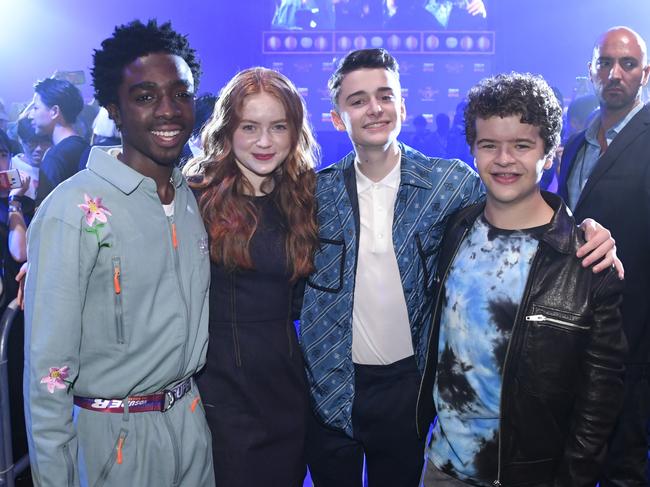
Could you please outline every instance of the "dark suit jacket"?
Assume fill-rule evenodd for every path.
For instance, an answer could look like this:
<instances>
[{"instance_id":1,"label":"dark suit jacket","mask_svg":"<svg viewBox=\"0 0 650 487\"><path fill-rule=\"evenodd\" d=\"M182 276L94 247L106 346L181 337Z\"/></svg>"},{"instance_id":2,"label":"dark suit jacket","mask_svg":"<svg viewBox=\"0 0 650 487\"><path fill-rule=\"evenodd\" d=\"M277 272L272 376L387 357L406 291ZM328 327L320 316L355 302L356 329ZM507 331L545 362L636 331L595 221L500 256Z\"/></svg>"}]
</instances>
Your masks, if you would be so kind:
<instances>
[{"instance_id":1,"label":"dark suit jacket","mask_svg":"<svg viewBox=\"0 0 650 487\"><path fill-rule=\"evenodd\" d=\"M601 156L582 191L574 212L576 221L591 217L611 231L616 241L619 256L625 267L625 291L622 311L625 331L628 339L630 352L627 363L650 364L650 105L646 105L633 117ZM567 180L579 152L585 143L585 132L579 132L566 143L562 159L558 193L567 201Z\"/></svg>"}]
</instances>

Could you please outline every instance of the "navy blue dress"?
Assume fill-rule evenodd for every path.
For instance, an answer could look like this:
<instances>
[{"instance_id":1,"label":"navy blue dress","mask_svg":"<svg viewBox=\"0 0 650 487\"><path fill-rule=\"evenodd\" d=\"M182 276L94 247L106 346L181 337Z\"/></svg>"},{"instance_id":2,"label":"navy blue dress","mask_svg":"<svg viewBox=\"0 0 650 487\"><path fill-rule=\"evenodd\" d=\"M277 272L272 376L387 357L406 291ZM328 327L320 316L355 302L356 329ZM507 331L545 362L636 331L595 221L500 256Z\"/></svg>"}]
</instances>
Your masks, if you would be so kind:
<instances>
[{"instance_id":1,"label":"navy blue dress","mask_svg":"<svg viewBox=\"0 0 650 487\"><path fill-rule=\"evenodd\" d=\"M308 394L302 359L292 318L293 287L287 270L285 244L286 225L272 195L250 198L258 209L259 225L250 243L250 251L254 266L254 270L237 270L233 272L213 263L211 267L210 306L210 336L207 364L198 381L212 435L215 473L218 487L231 487L260 485L285 487L302 486L306 470L304 456L305 427L308 410Z\"/></svg>"}]
</instances>

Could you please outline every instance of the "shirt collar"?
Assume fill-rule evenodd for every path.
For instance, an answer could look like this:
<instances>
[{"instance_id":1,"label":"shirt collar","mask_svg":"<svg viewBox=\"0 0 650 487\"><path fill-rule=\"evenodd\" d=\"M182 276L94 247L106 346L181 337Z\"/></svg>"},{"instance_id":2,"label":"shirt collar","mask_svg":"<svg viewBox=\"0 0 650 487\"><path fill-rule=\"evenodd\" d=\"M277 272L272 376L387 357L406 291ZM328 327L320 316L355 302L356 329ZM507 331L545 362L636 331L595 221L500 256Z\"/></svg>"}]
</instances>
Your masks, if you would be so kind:
<instances>
[{"instance_id":1,"label":"shirt collar","mask_svg":"<svg viewBox=\"0 0 650 487\"><path fill-rule=\"evenodd\" d=\"M130 194L138 188L143 183L154 191L157 189L154 181L133 169L119 160L117 156L121 151L121 147L104 147L96 146L91 149L88 165L88 169L97 174L126 194ZM180 187L183 182L184 178L178 168L174 168L172 172L171 180L175 188Z\"/></svg>"},{"instance_id":2,"label":"shirt collar","mask_svg":"<svg viewBox=\"0 0 650 487\"><path fill-rule=\"evenodd\" d=\"M361 172L359 168L359 162L356 158L354 163L355 169L357 188L357 194L367 190L375 184L395 190L399 187L400 182L400 178L401 156L391 171L381 180L375 183Z\"/></svg>"},{"instance_id":3,"label":"shirt collar","mask_svg":"<svg viewBox=\"0 0 650 487\"><path fill-rule=\"evenodd\" d=\"M620 120L606 132L605 137L609 144L623 129L636 114L644 107L644 103L638 103L625 117ZM597 115L590 123L585 133L585 137L590 144L599 145L597 140L598 130L600 129L601 117Z\"/></svg>"}]
</instances>

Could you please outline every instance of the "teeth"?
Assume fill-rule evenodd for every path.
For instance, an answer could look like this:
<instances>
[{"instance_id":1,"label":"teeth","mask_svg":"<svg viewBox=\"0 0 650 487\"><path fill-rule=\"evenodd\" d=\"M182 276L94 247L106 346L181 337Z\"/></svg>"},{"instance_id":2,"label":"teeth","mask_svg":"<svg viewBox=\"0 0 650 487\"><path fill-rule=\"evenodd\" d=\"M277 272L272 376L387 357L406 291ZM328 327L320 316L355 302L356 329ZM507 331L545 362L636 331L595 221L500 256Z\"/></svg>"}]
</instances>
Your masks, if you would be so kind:
<instances>
[{"instance_id":1,"label":"teeth","mask_svg":"<svg viewBox=\"0 0 650 487\"><path fill-rule=\"evenodd\" d=\"M157 136L164 137L170 137L170 138L180 134L180 130L175 130L173 131L152 131L153 134Z\"/></svg>"},{"instance_id":2,"label":"teeth","mask_svg":"<svg viewBox=\"0 0 650 487\"><path fill-rule=\"evenodd\" d=\"M384 122L376 122L378 123L373 123L366 126L366 128L372 128L384 125L386 123Z\"/></svg>"}]
</instances>

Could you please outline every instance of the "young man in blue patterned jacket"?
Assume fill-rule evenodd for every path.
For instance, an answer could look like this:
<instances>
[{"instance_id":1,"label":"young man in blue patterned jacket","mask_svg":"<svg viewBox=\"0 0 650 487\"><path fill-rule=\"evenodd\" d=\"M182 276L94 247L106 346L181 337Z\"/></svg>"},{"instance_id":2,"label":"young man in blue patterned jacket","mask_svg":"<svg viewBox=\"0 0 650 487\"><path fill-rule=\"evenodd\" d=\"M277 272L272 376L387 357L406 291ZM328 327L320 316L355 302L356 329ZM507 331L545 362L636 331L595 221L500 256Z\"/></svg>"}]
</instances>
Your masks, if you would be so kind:
<instances>
[{"instance_id":1,"label":"young man in blue patterned jacket","mask_svg":"<svg viewBox=\"0 0 650 487\"><path fill-rule=\"evenodd\" d=\"M423 463L424 441L428 427L416 428L415 413L431 321L433 276L436 266L438 248L447 216L483 198L478 176L464 163L425 156L396 140L406 115L396 60L384 49L367 49L349 53L329 80L334 127L347 132L354 145L354 152L319 173L317 192L321 245L315 257L315 271L307 283L301 317L301 339L314 411L307 438L307 458L313 481L320 487L361 487L364 455L370 487L418 486ZM588 265L601 257L613 246L607 231L601 231L583 252L607 242L584 262ZM428 425L433 413L431 406L422 423ZM430 394L420 400L431 402Z\"/></svg>"}]
</instances>

